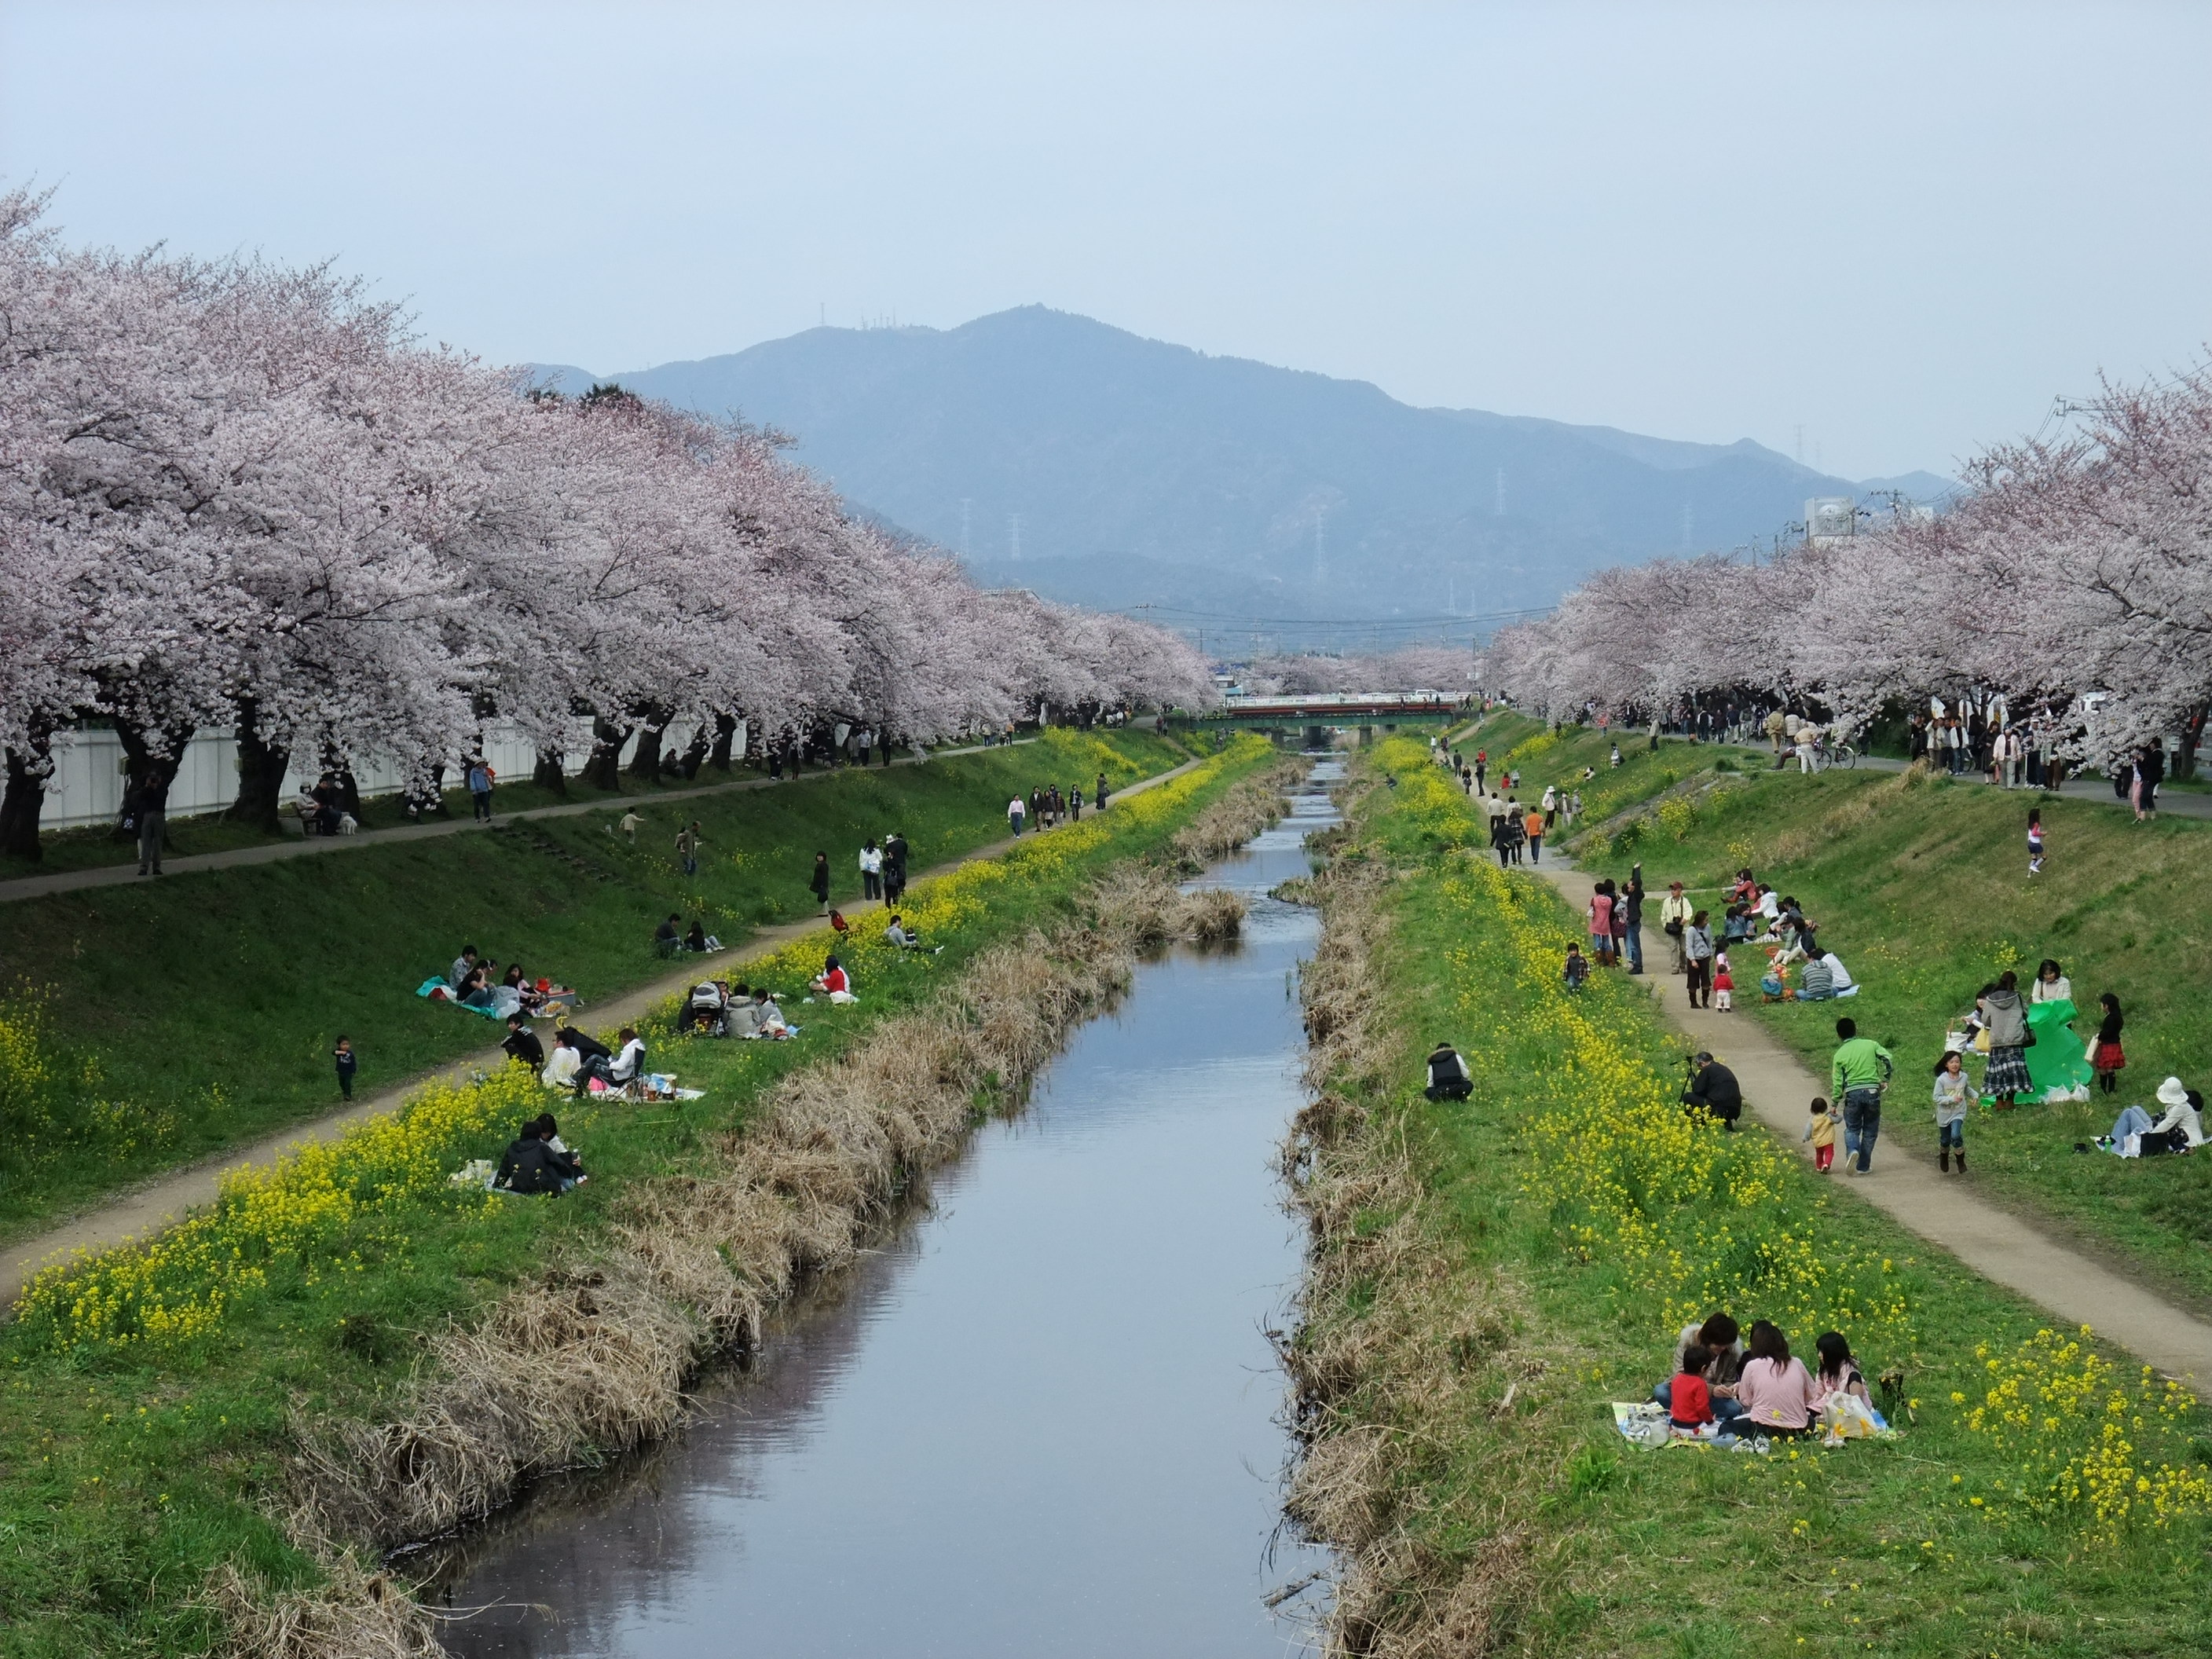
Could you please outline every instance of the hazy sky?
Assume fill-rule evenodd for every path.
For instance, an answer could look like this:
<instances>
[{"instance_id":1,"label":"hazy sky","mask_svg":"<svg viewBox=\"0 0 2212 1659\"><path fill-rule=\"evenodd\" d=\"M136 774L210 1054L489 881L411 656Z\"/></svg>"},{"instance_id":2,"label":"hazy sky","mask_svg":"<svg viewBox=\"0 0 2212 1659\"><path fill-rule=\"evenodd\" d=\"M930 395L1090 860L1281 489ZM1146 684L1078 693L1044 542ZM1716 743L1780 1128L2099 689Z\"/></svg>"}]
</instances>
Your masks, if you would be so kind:
<instances>
[{"instance_id":1,"label":"hazy sky","mask_svg":"<svg viewBox=\"0 0 2212 1659\"><path fill-rule=\"evenodd\" d=\"M605 371L730 351L829 319L951 324L1035 301L1206 349L1375 381L1396 397L1721 441L1748 435L1852 476L1930 467L2039 423L2055 395L2191 361L2212 335L2212 4L1437 6L605 7L0 3L0 178L58 185L54 216L80 240L339 262L413 305L425 333L502 361L558 360Z\"/></svg>"}]
</instances>

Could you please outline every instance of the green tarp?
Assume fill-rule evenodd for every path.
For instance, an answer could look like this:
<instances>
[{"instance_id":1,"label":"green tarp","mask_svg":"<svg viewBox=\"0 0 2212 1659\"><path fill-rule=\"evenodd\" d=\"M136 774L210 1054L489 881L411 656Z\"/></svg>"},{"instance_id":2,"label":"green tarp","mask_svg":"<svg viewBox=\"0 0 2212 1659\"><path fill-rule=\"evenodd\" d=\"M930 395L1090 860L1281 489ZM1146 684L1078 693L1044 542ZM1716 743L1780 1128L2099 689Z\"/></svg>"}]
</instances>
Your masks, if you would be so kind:
<instances>
[{"instance_id":1,"label":"green tarp","mask_svg":"<svg viewBox=\"0 0 2212 1659\"><path fill-rule=\"evenodd\" d=\"M2036 1041L2025 1050L2024 1058L2038 1097L2054 1087L2068 1090L2091 1083L2093 1075L2084 1043L2069 1026L2077 1012L2070 1000L2029 1005L2027 1020Z\"/></svg>"}]
</instances>

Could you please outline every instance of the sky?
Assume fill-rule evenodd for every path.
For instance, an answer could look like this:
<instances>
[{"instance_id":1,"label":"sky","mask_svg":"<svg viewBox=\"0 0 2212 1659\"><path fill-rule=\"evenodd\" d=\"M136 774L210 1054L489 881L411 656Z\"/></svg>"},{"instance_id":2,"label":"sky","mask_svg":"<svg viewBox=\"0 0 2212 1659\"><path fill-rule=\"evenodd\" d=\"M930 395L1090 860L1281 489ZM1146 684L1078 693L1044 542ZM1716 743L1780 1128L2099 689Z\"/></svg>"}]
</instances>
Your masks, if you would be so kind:
<instances>
[{"instance_id":1,"label":"sky","mask_svg":"<svg viewBox=\"0 0 2212 1659\"><path fill-rule=\"evenodd\" d=\"M1350 5L670 6L0 3L0 182L53 187L52 217L77 241L336 263L414 310L422 335L503 362L563 362L605 373L727 352L817 325L890 320L940 326L1036 301L1205 350L1372 381L1407 403L1490 409L1717 442L1747 436L1845 477L1935 470L2042 424L2055 399L2197 362L2212 337L2211 5L2192 4Z\"/></svg>"}]
</instances>

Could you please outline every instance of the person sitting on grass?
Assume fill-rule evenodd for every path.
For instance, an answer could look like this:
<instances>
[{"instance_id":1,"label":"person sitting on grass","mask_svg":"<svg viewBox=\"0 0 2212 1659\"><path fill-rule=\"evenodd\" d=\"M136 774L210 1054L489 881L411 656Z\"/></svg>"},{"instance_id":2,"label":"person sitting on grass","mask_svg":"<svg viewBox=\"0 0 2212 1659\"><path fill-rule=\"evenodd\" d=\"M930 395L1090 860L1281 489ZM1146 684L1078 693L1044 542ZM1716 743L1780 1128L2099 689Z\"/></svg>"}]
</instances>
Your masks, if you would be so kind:
<instances>
[{"instance_id":1,"label":"person sitting on grass","mask_svg":"<svg viewBox=\"0 0 2212 1659\"><path fill-rule=\"evenodd\" d=\"M790 1036L790 1029L770 989L763 986L755 989L753 995L756 1034L763 1039Z\"/></svg>"},{"instance_id":2,"label":"person sitting on grass","mask_svg":"<svg viewBox=\"0 0 2212 1659\"><path fill-rule=\"evenodd\" d=\"M758 1035L757 1017L750 988L742 981L732 987L721 1013L717 1033L722 1037L740 1040L750 1039Z\"/></svg>"},{"instance_id":3,"label":"person sitting on grass","mask_svg":"<svg viewBox=\"0 0 2212 1659\"><path fill-rule=\"evenodd\" d=\"M581 1171L572 1154L553 1150L550 1115L525 1122L503 1155L492 1183L495 1189L520 1195L556 1196L575 1186Z\"/></svg>"},{"instance_id":4,"label":"person sitting on grass","mask_svg":"<svg viewBox=\"0 0 2212 1659\"><path fill-rule=\"evenodd\" d=\"M857 1000L852 993L849 977L836 955L830 955L825 958L823 971L809 983L814 990L826 994L833 1002L850 1002Z\"/></svg>"},{"instance_id":5,"label":"person sitting on grass","mask_svg":"<svg viewBox=\"0 0 2212 1659\"><path fill-rule=\"evenodd\" d=\"M463 984L475 971L478 960L478 953L476 945L467 945L451 965L447 977L448 984L457 994Z\"/></svg>"},{"instance_id":6,"label":"person sitting on grass","mask_svg":"<svg viewBox=\"0 0 2212 1659\"><path fill-rule=\"evenodd\" d=\"M624 1026L618 1032L618 1040L622 1045L620 1051L605 1068L604 1078L611 1089L622 1089L643 1081L647 1062L646 1046L635 1028Z\"/></svg>"},{"instance_id":7,"label":"person sitting on grass","mask_svg":"<svg viewBox=\"0 0 2212 1659\"><path fill-rule=\"evenodd\" d=\"M1749 1334L1749 1352L1735 1387L1744 1415L1732 1427L1738 1437L1755 1434L1790 1438L1808 1433L1822 1395L1801 1360L1792 1357L1783 1333L1771 1321L1755 1320Z\"/></svg>"},{"instance_id":8,"label":"person sitting on grass","mask_svg":"<svg viewBox=\"0 0 2212 1659\"><path fill-rule=\"evenodd\" d=\"M1815 1383L1823 1397L1839 1394L1852 1396L1871 1407L1872 1402L1864 1378L1851 1353L1848 1341L1839 1332L1829 1331L1817 1337L1815 1345L1820 1363Z\"/></svg>"},{"instance_id":9,"label":"person sitting on grass","mask_svg":"<svg viewBox=\"0 0 2212 1659\"><path fill-rule=\"evenodd\" d=\"M1465 1101L1472 1095L1472 1079L1463 1058L1448 1042L1439 1041L1426 1060L1427 1083L1424 1091L1426 1097L1432 1102L1443 1100Z\"/></svg>"},{"instance_id":10,"label":"person sitting on grass","mask_svg":"<svg viewBox=\"0 0 2212 1659\"><path fill-rule=\"evenodd\" d=\"M1691 1343L1679 1354L1677 1373L1670 1381L1668 1412L1670 1424L1675 1431L1694 1434L1705 1425L1716 1421L1706 1373L1713 1362L1713 1355L1701 1345Z\"/></svg>"},{"instance_id":11,"label":"person sitting on grass","mask_svg":"<svg viewBox=\"0 0 2212 1659\"><path fill-rule=\"evenodd\" d=\"M1578 941L1571 941L1567 948L1563 971L1563 976L1567 990L1578 993L1583 988L1589 973L1589 961L1582 953Z\"/></svg>"},{"instance_id":12,"label":"person sitting on grass","mask_svg":"<svg viewBox=\"0 0 2212 1659\"><path fill-rule=\"evenodd\" d=\"M1802 972L1797 995L1798 1001L1832 1000L1836 994L1832 973L1823 958L1814 958L1806 962Z\"/></svg>"},{"instance_id":13,"label":"person sitting on grass","mask_svg":"<svg viewBox=\"0 0 2212 1659\"><path fill-rule=\"evenodd\" d=\"M683 935L679 913L671 913L653 933L653 945L656 954L665 958L676 957L682 945Z\"/></svg>"},{"instance_id":14,"label":"person sitting on grass","mask_svg":"<svg viewBox=\"0 0 2212 1659\"><path fill-rule=\"evenodd\" d=\"M613 1058L612 1052L597 1040L573 1026L557 1026L556 1035L556 1054L545 1073L550 1080L558 1065L563 1081L572 1082L579 1097L586 1091L590 1077L596 1075L604 1078L606 1066ZM563 1061L559 1058L563 1050L574 1057L572 1060Z\"/></svg>"},{"instance_id":15,"label":"person sitting on grass","mask_svg":"<svg viewBox=\"0 0 2212 1659\"><path fill-rule=\"evenodd\" d=\"M520 1012L507 1016L508 1035L500 1046L512 1059L529 1066L533 1072L542 1072L547 1061L542 1042Z\"/></svg>"},{"instance_id":16,"label":"person sitting on grass","mask_svg":"<svg viewBox=\"0 0 2212 1659\"><path fill-rule=\"evenodd\" d=\"M1742 1412L1735 1399L1735 1387L1745 1351L1737 1323L1728 1313L1717 1311L1699 1326L1685 1326L1678 1335L1674 1370L1675 1376L1683 1373L1690 1349L1701 1348L1707 1356L1707 1366L1701 1374L1707 1386L1713 1418L1723 1426ZM1651 1397L1672 1413L1673 1384L1671 1379L1656 1386Z\"/></svg>"},{"instance_id":17,"label":"person sitting on grass","mask_svg":"<svg viewBox=\"0 0 2212 1659\"><path fill-rule=\"evenodd\" d=\"M884 939L900 950L917 951L926 951L931 948L925 945L917 934L905 925L902 916L894 914L884 929ZM937 951L941 952L943 947L936 947Z\"/></svg>"}]
</instances>

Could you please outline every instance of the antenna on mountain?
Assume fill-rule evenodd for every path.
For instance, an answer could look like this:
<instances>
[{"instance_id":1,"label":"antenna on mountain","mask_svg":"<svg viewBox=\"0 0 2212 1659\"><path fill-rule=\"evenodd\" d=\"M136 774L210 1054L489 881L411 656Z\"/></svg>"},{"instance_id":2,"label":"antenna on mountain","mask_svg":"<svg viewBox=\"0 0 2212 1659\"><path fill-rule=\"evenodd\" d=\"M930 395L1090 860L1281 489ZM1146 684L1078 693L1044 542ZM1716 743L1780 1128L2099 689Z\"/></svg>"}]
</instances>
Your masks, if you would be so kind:
<instances>
[{"instance_id":1,"label":"antenna on mountain","mask_svg":"<svg viewBox=\"0 0 2212 1659\"><path fill-rule=\"evenodd\" d=\"M1795 425L1795 458L1801 465L1804 460L1804 445L1803 441L1804 426L1801 423Z\"/></svg>"}]
</instances>

